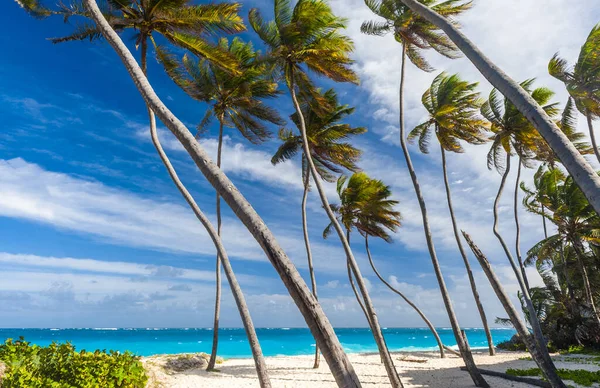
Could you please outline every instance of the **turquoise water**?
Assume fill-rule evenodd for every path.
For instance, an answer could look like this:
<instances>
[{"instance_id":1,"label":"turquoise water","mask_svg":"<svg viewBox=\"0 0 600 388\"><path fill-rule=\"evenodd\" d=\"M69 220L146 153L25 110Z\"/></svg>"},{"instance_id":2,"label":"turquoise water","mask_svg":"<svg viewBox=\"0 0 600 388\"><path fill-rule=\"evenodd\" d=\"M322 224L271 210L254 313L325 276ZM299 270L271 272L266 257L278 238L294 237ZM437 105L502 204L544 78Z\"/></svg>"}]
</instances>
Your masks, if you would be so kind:
<instances>
[{"instance_id":1,"label":"turquoise water","mask_svg":"<svg viewBox=\"0 0 600 388\"><path fill-rule=\"evenodd\" d=\"M0 329L0 339L25 337L27 341L43 346L55 341L63 342L70 341L79 350L85 349L91 351L98 349L129 351L141 356L195 352L205 352L210 353L213 333L211 329L162 329L142 328L140 329ZM308 329L298 328L282 328L272 329L256 329L263 352L267 356L312 354L314 350L314 341ZM430 331L425 328L384 328L384 336L391 351L411 351L436 349L436 342ZM335 330L346 352L374 352L378 350L369 330L362 328L341 328ZM251 357L250 349L243 329L226 329L220 330L219 355L229 358L238 357ZM488 347L483 329L465 329L471 348ZM511 329L492 329L492 334L495 343L510 339L515 332ZM457 344L450 328L440 328L438 332L444 344L451 346Z\"/></svg>"}]
</instances>

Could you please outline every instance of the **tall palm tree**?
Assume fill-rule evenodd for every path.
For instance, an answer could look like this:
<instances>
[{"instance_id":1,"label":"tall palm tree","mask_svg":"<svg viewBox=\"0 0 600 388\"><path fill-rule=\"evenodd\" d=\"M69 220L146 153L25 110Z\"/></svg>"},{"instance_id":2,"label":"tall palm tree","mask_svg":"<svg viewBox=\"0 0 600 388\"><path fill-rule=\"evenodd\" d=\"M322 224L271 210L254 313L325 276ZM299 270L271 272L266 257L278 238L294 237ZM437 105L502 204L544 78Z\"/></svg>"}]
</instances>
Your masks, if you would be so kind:
<instances>
[{"instance_id":1,"label":"tall palm tree","mask_svg":"<svg viewBox=\"0 0 600 388\"><path fill-rule=\"evenodd\" d=\"M481 103L478 92L475 91L478 83L469 83L461 79L457 74L453 75L442 73L434 79L430 88L423 94L422 101L429 114L427 121L415 127L408 136L409 141L418 138L419 149L424 153L429 153L429 141L434 133L439 143L442 159L442 167L448 205L454 234L458 248L463 260L469 280L471 288L487 338L490 356L495 354L494 345L483 305L480 300L472 270L466 253L462 244L453 207L450 186L448 180L446 160L446 151L460 153L465 152L460 142L464 141L470 144L481 144L486 141L484 134L487 128L485 122L478 113Z\"/></svg>"},{"instance_id":2,"label":"tall palm tree","mask_svg":"<svg viewBox=\"0 0 600 388\"><path fill-rule=\"evenodd\" d=\"M365 0L366 5L377 15L385 19L384 21L376 21L364 22L360 28L363 33L374 35L383 35L389 32L393 33L396 40L402 45L401 70L399 92L399 113L400 143L411 178L420 207L424 226L424 232L435 273L454 334L462 356L468 371L476 386L483 387L489 386L477 368L465 338L463 336L442 274L430 229L426 206L412 161L406 143L404 125L404 95L405 63L407 57L417 68L427 71L433 70L423 56L421 51L431 48L446 57L453 58L457 56L457 50L453 43L434 25L411 10L400 0ZM433 5L434 0L421 0L428 6L432 6L440 13L449 18L458 15L471 7L471 1L462 1L450 0Z\"/></svg>"},{"instance_id":3,"label":"tall palm tree","mask_svg":"<svg viewBox=\"0 0 600 388\"><path fill-rule=\"evenodd\" d=\"M361 387L360 382L331 325L318 302L314 297L293 264L278 243L274 236L265 223L226 175L214 164L184 124L167 108L154 91L132 55L119 36L111 27L94 0L84 0L87 8L102 34L119 56L141 95L149 106L158 116L168 129L174 134L200 170L242 222L257 241L276 270L294 301L297 305L319 346L339 387Z\"/></svg>"},{"instance_id":4,"label":"tall palm tree","mask_svg":"<svg viewBox=\"0 0 600 388\"><path fill-rule=\"evenodd\" d=\"M535 197L538 201L528 201L528 210L538 214L545 212L549 213L548 219L557 227L556 232L540 242L530 250L530 256L549 257L551 253L569 246L574 250L583 284L586 300L594 314L597 322L600 326L600 315L596 307L587 269L586 266L587 254L584 243L600 243L600 218L591 207L586 198L570 176L566 177L557 169L551 169L543 173L542 181L545 183L539 187L540 192L536 195L529 189L529 197ZM540 209L543 202L544 210Z\"/></svg>"},{"instance_id":5,"label":"tall palm tree","mask_svg":"<svg viewBox=\"0 0 600 388\"><path fill-rule=\"evenodd\" d=\"M238 56L231 55L222 44L216 47L206 41L205 34L220 32L230 33L242 31L246 28L238 13L239 3L228 3L197 5L191 5L189 0L179 0L167 2L152 0L139 2L130 0L109 0L108 7L105 11L105 16L113 28L118 31L129 29L135 30L136 47L141 46L141 70L147 76L147 57L148 39L154 44L159 53L153 35L154 31L164 37L171 43L189 50L200 56L218 62L238 74ZM195 212L199 209L183 184L178 178L176 173L161 145L157 132L155 115L150 108L148 110L151 138L161 160L167 169L171 178ZM62 14L66 22L70 16L90 17L89 13L79 2L74 2L68 6L61 4L60 10L53 12L41 12L42 6L36 2L30 2L23 7L35 16L39 15ZM74 33L64 37L50 39L55 43L79 40L94 40L103 36L95 23L79 24ZM253 339L249 337L250 345L259 348L254 350L258 375L262 386L270 386L270 384L256 335L252 326ZM220 295L220 263L217 259L217 302L215 308L214 340L208 370L214 369L218 337L218 319ZM235 285L231 283L232 273L226 273L232 289ZM221 225L219 213L218 222L218 235L220 236ZM232 270L229 264L226 270Z\"/></svg>"},{"instance_id":6,"label":"tall palm tree","mask_svg":"<svg viewBox=\"0 0 600 388\"><path fill-rule=\"evenodd\" d=\"M276 111L263 103L264 99L274 98L280 94L275 82L271 80L269 67L260 60L251 43L245 43L237 37L230 42L225 38L221 38L218 45L220 49L237 59L237 68L240 72L233 74L214 63L205 59L196 61L186 54L181 63L177 62L174 55L163 49L157 49L158 56L172 80L191 97L210 106L199 125L200 130L204 130L213 117L217 119L219 128L217 155L217 167L221 167L224 127L235 129L254 145L260 143L271 137L265 123L283 125L284 122ZM207 370L213 370L216 362L219 332L219 321L221 297L221 260L217 254L216 265L216 290L212 349ZM220 197L217 192L216 199L217 233L221 237L221 206Z\"/></svg>"},{"instance_id":7,"label":"tall palm tree","mask_svg":"<svg viewBox=\"0 0 600 388\"><path fill-rule=\"evenodd\" d=\"M189 50L199 56L230 70L236 74L240 73L237 61L242 59L227 49L227 43L215 47L202 36L208 33L222 32L229 33L240 32L246 29L238 13L240 4L236 3L228 3L193 5L190 0L163 1L159 0L138 1L134 0L109 0L108 21L116 31L131 29L135 30L135 47L140 47L141 69L147 76L147 59L148 41L152 42L159 53L153 34L157 33L165 38L172 44ZM214 370L218 340L218 324L221 288L220 273L220 261L217 257L216 272L216 293L213 346L207 370ZM51 39L55 43L77 40L93 40L102 36L95 24L81 24L74 33L69 36ZM151 136L156 139L155 146L160 144L156 131L154 113L148 109ZM88 16L85 9L71 6L63 8L65 14ZM217 199L218 226L217 230L220 237L221 226L219 199ZM217 162L220 166L220 156Z\"/></svg>"},{"instance_id":8,"label":"tall palm tree","mask_svg":"<svg viewBox=\"0 0 600 388\"><path fill-rule=\"evenodd\" d=\"M245 298L236 277L219 234L210 221L202 211L192 196L180 180L175 170L159 142L157 134L154 130L152 133L152 141L158 152L160 158L176 186L198 219L207 230L223 263L224 271L229 283L245 329L254 359L258 377L261 388L270 388L271 384L268 371L250 314Z\"/></svg>"},{"instance_id":9,"label":"tall palm tree","mask_svg":"<svg viewBox=\"0 0 600 388\"><path fill-rule=\"evenodd\" d=\"M533 359L538 365L540 369L553 388L567 388L558 375L556 367L549 355L546 347L541 347L529 330L521 316L515 308L486 257L474 243L468 234L462 231L464 237L481 266L499 300L502 304L518 334L525 344Z\"/></svg>"},{"instance_id":10,"label":"tall palm tree","mask_svg":"<svg viewBox=\"0 0 600 388\"><path fill-rule=\"evenodd\" d=\"M481 106L481 113L491 123L492 145L487 157L488 169L494 167L498 170L503 172L493 209L494 218L493 231L502 246L520 286L524 301L529 314L535 340L544 357L551 363L543 333L530 296L522 259L517 265L506 243L498 231L498 206L510 170L511 154L516 154L519 158L519 166L523 163L528 163L535 158L538 150L542 147L543 140L535 128L507 97L501 100L495 88L490 94L489 99ZM557 112L556 104L547 104L553 94L548 88L538 88L532 91L531 86L535 80L531 79L521 83L521 87L531 93L532 99L544 109L546 115L555 116ZM549 368L547 377L554 387L564 387L564 383Z\"/></svg>"},{"instance_id":11,"label":"tall palm tree","mask_svg":"<svg viewBox=\"0 0 600 388\"><path fill-rule=\"evenodd\" d=\"M349 178L342 176L338 179L337 189L341 205L332 207L349 234L354 227L365 239L365 246L371 267L379 279L393 292L397 294L415 310L427 325L437 341L441 358L445 357L443 344L434 326L420 309L400 291L389 283L380 273L375 266L369 247L369 236L380 238L389 243L393 242L388 231L395 232L401 225L401 213L393 209L399 202L391 199L391 189L381 181L369 178L365 173L355 173ZM330 234L332 226L330 223L324 232L324 238ZM352 277L349 277L353 288ZM360 298L357 298L360 305Z\"/></svg>"},{"instance_id":12,"label":"tall palm tree","mask_svg":"<svg viewBox=\"0 0 600 388\"><path fill-rule=\"evenodd\" d=\"M357 164L362 152L346 141L351 136L358 135L366 132L366 128L353 126L339 122L354 112L354 108L347 105L339 105L335 90L331 89L322 94L322 98L316 99L309 96L309 101L303 103L301 109L305 118L307 135L313 160L321 178L329 182L333 182L336 174L341 174L344 170L353 171L359 171ZM308 232L306 208L308 194L310 186L310 174L305 156L302 156L303 195L301 204L303 233L313 294L317 299L317 287ZM283 128L279 131L279 137L282 143L272 158L271 163L276 164L292 158L302 149L302 137L287 129ZM316 346L313 368L319 368L320 352L318 346ZM297 128L301 127L297 115L292 113L291 118ZM325 108L313 109L322 100L326 101Z\"/></svg>"},{"instance_id":13,"label":"tall palm tree","mask_svg":"<svg viewBox=\"0 0 600 388\"><path fill-rule=\"evenodd\" d=\"M520 179L521 165L529 166L538 154L538 150L544 149L544 141L534 127L509 99L500 99L498 92L495 88L490 94L488 100L481 106L481 114L491 123L492 143L487 159L488 168L496 168L499 172L503 173L501 182L494 205L494 233L502 245L504 250L512 265L512 255L498 229L498 206L510 168L511 155L515 154L518 158L518 165L515 191L518 191ZM534 100L543 107L544 111L553 118L558 112L557 103L548 103L554 94L550 89L541 87L531 90L535 79L530 79L521 83L521 87L530 92ZM519 267L524 284L524 290L529 288L528 282L522 258L520 254L517 234L517 243L516 248ZM515 193L514 212L517 229L519 228L517 213L518 200Z\"/></svg>"},{"instance_id":14,"label":"tall palm tree","mask_svg":"<svg viewBox=\"0 0 600 388\"><path fill-rule=\"evenodd\" d=\"M352 61L348 56L353 48L353 42L339 31L346 26L345 20L334 15L329 5L323 0L299 0L292 9L289 0L274 0L275 19L268 23L263 20L258 9L251 9L249 16L249 21L254 30L268 47L271 61L283 76L288 87L299 121L304 153L309 170L321 199L322 204L330 220L334 225L356 278L358 286L362 294L374 336L385 365L392 387L401 387L402 385L381 331L373 304L343 229L338 223L332 211L310 151L310 144L307 136L306 123L297 97L298 93L310 95L319 98L306 70L339 82L358 82L357 76L350 67Z\"/></svg>"},{"instance_id":15,"label":"tall palm tree","mask_svg":"<svg viewBox=\"0 0 600 388\"><path fill-rule=\"evenodd\" d=\"M600 24L597 24L592 30L581 48L578 59L572 69L568 66L567 61L555 54L549 63L548 68L550 74L564 83L570 95L574 100L578 110L586 117L591 141L596 158L600 163L600 152L597 146L592 121L600 117L600 55L597 54L600 50Z\"/></svg>"},{"instance_id":16,"label":"tall palm tree","mask_svg":"<svg viewBox=\"0 0 600 388\"><path fill-rule=\"evenodd\" d=\"M499 68L474 45L445 14L429 7L418 0L399 0L413 12L439 28L465 55L488 81L513 103L526 118L535 125L537 130L556 154L560 161L574 178L596 211L600 214L600 178L589 164L555 123L519 84L512 79Z\"/></svg>"}]
</instances>

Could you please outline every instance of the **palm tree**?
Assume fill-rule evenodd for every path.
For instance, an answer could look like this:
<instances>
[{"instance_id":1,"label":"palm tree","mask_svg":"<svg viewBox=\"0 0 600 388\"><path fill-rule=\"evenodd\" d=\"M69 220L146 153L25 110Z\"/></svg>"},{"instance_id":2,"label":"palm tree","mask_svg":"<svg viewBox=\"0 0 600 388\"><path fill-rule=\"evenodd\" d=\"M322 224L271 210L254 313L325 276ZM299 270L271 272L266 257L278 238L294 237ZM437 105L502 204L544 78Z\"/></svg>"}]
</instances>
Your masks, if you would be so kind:
<instances>
[{"instance_id":1,"label":"palm tree","mask_svg":"<svg viewBox=\"0 0 600 388\"><path fill-rule=\"evenodd\" d=\"M250 314L247 304L240 286L238 282L219 234L209 220L204 214L199 207L192 196L180 180L175 170L163 149L159 141L157 134L154 130L152 133L152 140L159 154L161 160L165 166L169 175L184 198L198 219L207 230L223 263L224 271L228 280L246 332L254 359L258 377L261 388L270 388L271 384L268 371ZM155 117L151 115L151 121ZM155 122L150 125L156 126Z\"/></svg>"},{"instance_id":2,"label":"palm tree","mask_svg":"<svg viewBox=\"0 0 600 388\"><path fill-rule=\"evenodd\" d=\"M544 141L534 127L508 99L501 100L495 88L490 94L488 100L481 106L481 114L491 123L492 143L487 159L488 168L495 167L498 171L503 173L501 182L494 205L494 233L502 245L504 250L512 266L512 256L510 252L498 230L498 206L510 168L511 155L516 154L518 158L518 165L515 192L517 192L519 187L521 167L524 163L527 167L538 154L538 150L543 149ZM533 78L521 83L521 87L530 92L534 100L541 105L546 113L553 117L558 113L557 104L549 102L554 93L549 89L542 87L532 90ZM518 240L519 233L517 233L517 256L519 263L519 268L524 284L523 294L529 287L524 265L520 254ZM519 225L517 215L518 198L515 193L514 214L518 232Z\"/></svg>"},{"instance_id":3,"label":"palm tree","mask_svg":"<svg viewBox=\"0 0 600 388\"><path fill-rule=\"evenodd\" d=\"M598 53L600 50L600 23L593 28L585 42L581 48L578 59L571 70L569 67L566 60L559 57L557 52L549 62L548 69L550 74L564 83L570 95L574 100L578 110L586 117L591 141L596 158L600 163L600 152L597 146L592 122L600 116L600 57Z\"/></svg>"},{"instance_id":4,"label":"palm tree","mask_svg":"<svg viewBox=\"0 0 600 388\"><path fill-rule=\"evenodd\" d=\"M167 108L154 91L129 50L105 18L94 0L84 0L87 8L102 34L119 56L143 98L151 109L155 112L168 129L174 134L192 158L196 165L250 232L259 244L285 284L292 298L299 308L308 326L320 347L322 352L339 387L361 387L360 382L331 325L318 302L311 293L295 267L281 248L274 236L261 218L229 179L212 161L183 123Z\"/></svg>"},{"instance_id":5,"label":"palm tree","mask_svg":"<svg viewBox=\"0 0 600 388\"><path fill-rule=\"evenodd\" d=\"M481 104L478 94L475 90L478 84L465 82L457 75L449 75L442 73L434 79L430 88L423 94L422 101L429 114L428 120L414 128L408 136L409 141L418 138L419 147L423 153L429 153L429 141L434 132L439 143L442 159L442 167L447 198L453 229L458 248L463 259L471 288L482 322L487 338L490 355L495 355L495 350L491 334L483 306L479 297L473 273L466 253L461 241L452 203L451 192L447 174L446 157L446 151L460 153L465 152L459 141L464 141L470 144L481 144L486 141L484 134L486 127L485 121L479 116L478 111Z\"/></svg>"},{"instance_id":6,"label":"palm tree","mask_svg":"<svg viewBox=\"0 0 600 388\"><path fill-rule=\"evenodd\" d=\"M521 164L527 163L536 157L536 153L542 146L543 140L533 126L508 98L501 100L495 88L490 94L489 99L481 106L481 113L491 123L492 145L487 157L488 169L494 167L500 171L504 170L493 208L494 218L493 231L502 246L520 286L524 301L530 316L530 321L535 339L541 352L549 359L546 343L529 292L529 288L526 282L524 265L520 259L518 267L509 249L498 230L498 206L510 169L511 154L515 153L519 158L519 171ZM547 115L554 116L557 112L556 104L547 104L553 94L548 88L538 88L532 91L531 89L534 79L523 81L521 86L524 90L528 90L536 103L542 106ZM548 378L554 386L565 386L558 377L552 377Z\"/></svg>"},{"instance_id":7,"label":"palm tree","mask_svg":"<svg viewBox=\"0 0 600 388\"><path fill-rule=\"evenodd\" d=\"M321 98L316 99L309 96L309 101L302 104L301 109L305 118L307 135L313 160L321 178L329 182L333 182L336 174L341 174L344 170L353 171L359 171L357 164L362 152L346 141L349 137L367 132L365 127L353 127L339 122L354 112L354 108L344 105L339 105L336 92L332 88L323 94ZM302 217L303 233L313 294L317 299L317 288L308 233L306 207L307 200L310 184L310 174L305 156L302 155L303 194L301 207ZM276 164L292 158L302 149L302 137L287 129L283 128L279 131L279 137L282 143L272 158L271 163ZM318 346L316 346L314 368L319 368L320 352ZM292 113L291 118L297 128L301 127L297 115ZM314 109L322 100L326 101L325 108Z\"/></svg>"},{"instance_id":8,"label":"palm tree","mask_svg":"<svg viewBox=\"0 0 600 388\"><path fill-rule=\"evenodd\" d=\"M239 3L227 3L200 5L190 5L190 0L178 0L165 3L159 0L153 0L139 3L131 0L112 0L108 2L110 7L104 14L113 28L118 31L135 29L136 47L141 46L141 70L147 76L147 55L148 39L152 42L159 53L153 35L154 31L164 37L171 43L189 50L200 56L216 61L238 74L237 61L242 59L238 56L231 55L223 44L216 47L208 43L201 35L208 33L224 32L229 33L243 31L245 28L242 19L238 16ZM175 171L163 150L158 137L154 113L148 108L151 138L156 149L171 178L189 203L193 198L184 194L187 190L178 179ZM63 15L66 20L73 15L91 17L81 4L73 3L69 6L61 5L61 10L54 12L46 11L36 2L30 1L23 7L35 16L40 14L47 16L54 13ZM74 34L50 40L54 43L78 40L93 40L103 37L96 24L79 24ZM214 339L208 370L214 369L218 339L218 319L221 288L220 275L220 262L217 258L217 276ZM259 360L255 357L261 385L270 386L262 354L258 347ZM220 237L221 225L219 203L218 205L218 234ZM252 333L255 339L249 338L250 343L258 345L256 334ZM229 280L232 274L226 274Z\"/></svg>"},{"instance_id":9,"label":"palm tree","mask_svg":"<svg viewBox=\"0 0 600 388\"><path fill-rule=\"evenodd\" d=\"M353 49L353 42L339 31L345 27L345 20L334 15L329 5L321 0L299 0L292 9L289 0L274 0L275 19L268 23L263 20L258 9L251 9L249 16L249 22L262 41L267 45L271 62L281 73L288 87L299 121L304 153L309 169L325 210L330 220L334 225L356 278L358 286L363 296L375 339L383 359L390 382L394 388L402 386L401 382L385 343L371 299L343 229L338 223L331 209L312 157L306 127L306 123L297 97L298 93L309 95L319 98L306 70L310 71L338 82L358 82L358 78L349 66L352 62L348 55Z\"/></svg>"},{"instance_id":10,"label":"palm tree","mask_svg":"<svg viewBox=\"0 0 600 388\"><path fill-rule=\"evenodd\" d=\"M510 320L525 344L533 359L537 364L542 372L553 388L567 388L558 375L556 367L551 359L545 346L540 346L535 337L531 335L528 328L506 293L489 262L485 256L472 240L468 234L462 231L464 237L481 266L497 296L509 316Z\"/></svg>"},{"instance_id":11,"label":"palm tree","mask_svg":"<svg viewBox=\"0 0 600 388\"><path fill-rule=\"evenodd\" d=\"M232 73L205 59L196 61L186 54L183 58L182 63L178 63L173 54L161 49L157 49L158 56L172 80L191 97L210 106L199 125L199 130L204 130L214 116L219 124L217 156L217 167L221 167L222 150L224 127L237 129L247 140L254 144L259 144L271 136L265 124L270 123L281 125L285 124L277 112L263 103L263 99L273 98L279 95L276 83L270 79L270 72L265 63L260 61L251 43L245 43L237 37L230 42L225 38L221 38L218 45L220 49L237 59L239 73ZM219 319L221 296L220 259L217 254L216 265L216 290L212 350L207 370L214 370L217 354L219 331ZM220 197L217 192L216 199L217 233L221 237L221 208Z\"/></svg>"},{"instance_id":12,"label":"palm tree","mask_svg":"<svg viewBox=\"0 0 600 388\"><path fill-rule=\"evenodd\" d=\"M577 150L556 124L531 97L525 90L486 57L458 28L444 13L429 7L418 0L399 0L413 12L434 25L446 34L446 35L465 55L488 81L513 103L522 114L534 125L540 134L556 154L560 161L574 178L594 208L596 212L600 213L600 196L596 194L600 191L600 178L585 159Z\"/></svg>"},{"instance_id":13,"label":"palm tree","mask_svg":"<svg viewBox=\"0 0 600 388\"><path fill-rule=\"evenodd\" d=\"M462 334L442 274L430 229L426 206L405 140L403 94L406 56L417 68L428 71L433 70L424 58L420 51L432 48L439 53L447 57L452 58L457 56L457 50L453 43L433 24L421 17L403 4L402 0L365 0L366 5L377 15L385 19L385 21L376 21L364 22L360 28L363 33L374 35L383 35L389 32L393 33L396 40L402 45L401 70L399 93L399 113L400 143L420 207L424 226L424 232L435 273L454 334L456 340L468 371L476 386L483 387L489 386L477 368L467 344ZM449 0L432 6L439 12L447 17L454 17L470 8L472 2L464 2L453 0ZM428 5L432 5L434 0L421 0Z\"/></svg>"},{"instance_id":14,"label":"palm tree","mask_svg":"<svg viewBox=\"0 0 600 388\"><path fill-rule=\"evenodd\" d=\"M337 189L340 200L340 206L333 206L334 211L338 214L339 219L346 229L348 234L355 228L365 239L365 246L371 267L379 279L393 292L397 294L415 310L427 325L436 339L440 352L440 356L444 358L444 348L440 338L434 326L420 309L400 291L389 283L378 271L373 261L369 247L369 236L380 238L389 243L393 242L388 231L395 232L401 224L401 213L393 209L399 202L391 199L391 189L381 181L369 178L365 173L355 173L349 178L342 176L338 179ZM328 225L324 232L324 238L331 233L332 224ZM353 290L352 276L349 276ZM356 297L360 305L360 298Z\"/></svg>"},{"instance_id":15,"label":"palm tree","mask_svg":"<svg viewBox=\"0 0 600 388\"><path fill-rule=\"evenodd\" d=\"M537 201L528 200L528 210L537 214L548 213L548 219L557 226L556 233L549 236L534 246L530 251L530 256L542 257L549 257L552 253L569 246L573 248L583 283L586 300L594 314L597 322L600 326L600 317L594 301L593 292L586 267L587 253L583 243L599 243L600 227L600 218L591 207L589 203L570 175L565 177L559 169L551 169L543 173L541 180L545 183L539 186L540 193L535 194L529 189L529 198L537 196ZM545 209L540 208L543 202Z\"/></svg>"}]
</instances>

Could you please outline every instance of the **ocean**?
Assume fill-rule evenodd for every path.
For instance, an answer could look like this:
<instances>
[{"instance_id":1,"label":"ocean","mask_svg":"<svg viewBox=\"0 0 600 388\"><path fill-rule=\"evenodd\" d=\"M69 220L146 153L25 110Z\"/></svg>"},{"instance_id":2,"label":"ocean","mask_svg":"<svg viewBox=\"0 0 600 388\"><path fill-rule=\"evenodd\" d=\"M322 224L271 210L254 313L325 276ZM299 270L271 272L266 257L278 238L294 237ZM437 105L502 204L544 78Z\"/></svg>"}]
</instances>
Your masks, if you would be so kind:
<instances>
[{"instance_id":1,"label":"ocean","mask_svg":"<svg viewBox=\"0 0 600 388\"><path fill-rule=\"evenodd\" d=\"M99 349L129 351L141 356L148 356L158 354L168 354L202 352L210 353L212 342L212 329L194 328L96 328L92 329L0 329L0 338L3 343L6 338L18 339L21 335L29 342L43 346L49 344L53 341L62 342L70 341L79 350L93 351ZM304 328L261 328L256 331L265 356L288 355L300 355L313 354L315 345L309 330ZM437 350L435 338L427 328L384 328L383 332L389 348L393 351ZM243 329L237 328L220 328L219 355L226 358L238 358L251 357L251 352ZM345 350L350 353L376 352L377 348L370 330L363 328L340 328L335 330ZM484 329L465 329L471 348L486 348L487 344ZM495 343L510 339L515 332L511 329L492 329L492 335ZM450 328L439 328L438 332L444 344L450 346L457 345Z\"/></svg>"}]
</instances>

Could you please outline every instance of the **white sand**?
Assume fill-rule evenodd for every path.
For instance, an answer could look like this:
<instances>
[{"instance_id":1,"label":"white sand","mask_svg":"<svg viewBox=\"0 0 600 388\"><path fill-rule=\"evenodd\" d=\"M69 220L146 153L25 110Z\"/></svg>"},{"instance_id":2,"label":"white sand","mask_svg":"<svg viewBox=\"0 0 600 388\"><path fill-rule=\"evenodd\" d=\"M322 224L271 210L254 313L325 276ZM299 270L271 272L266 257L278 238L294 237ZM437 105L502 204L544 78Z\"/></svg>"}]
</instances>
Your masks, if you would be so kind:
<instances>
[{"instance_id":1,"label":"white sand","mask_svg":"<svg viewBox=\"0 0 600 388\"><path fill-rule=\"evenodd\" d=\"M253 359L228 359L219 366L220 372L209 372L199 369L194 369L178 373L166 371L161 365L165 356L155 356L143 359L151 378L149 388L186 388L190 387L217 388L260 387L256 378ZM453 355L449 355L444 359L440 359L436 353L411 353L393 353L394 361L406 388L418 387L439 388L474 387L468 373L459 369L463 364L462 360ZM266 359L273 387L337 387L323 358L319 370L312 369L312 356L295 356L291 357L270 357ZM389 386L384 368L378 355L351 354L350 359L364 387L382 387ZM536 368L535 362L523 359L529 354L520 352L501 352L492 357L482 352L475 352L475 360L480 368L503 372L508 368ZM565 358L559 356L556 360L565 359L557 362L557 367L564 368L596 370L600 369L597 365L573 362L573 357ZM504 388L513 387L518 388L531 386L527 384L519 383L495 377L484 376L492 387Z\"/></svg>"}]
</instances>

